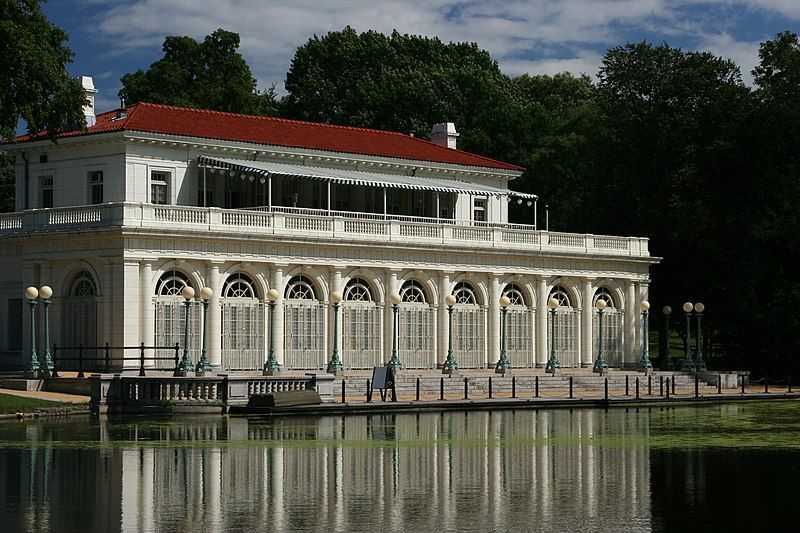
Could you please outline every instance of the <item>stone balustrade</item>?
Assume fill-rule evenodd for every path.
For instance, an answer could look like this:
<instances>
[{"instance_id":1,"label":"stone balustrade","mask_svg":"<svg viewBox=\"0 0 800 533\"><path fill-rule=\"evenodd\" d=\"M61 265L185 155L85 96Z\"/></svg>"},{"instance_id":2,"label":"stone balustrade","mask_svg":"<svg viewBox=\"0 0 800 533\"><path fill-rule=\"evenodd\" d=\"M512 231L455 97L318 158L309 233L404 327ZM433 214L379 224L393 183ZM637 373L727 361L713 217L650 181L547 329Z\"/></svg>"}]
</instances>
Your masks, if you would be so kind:
<instances>
[{"instance_id":1,"label":"stone balustrade","mask_svg":"<svg viewBox=\"0 0 800 533\"><path fill-rule=\"evenodd\" d=\"M648 239L637 237L600 236L588 234L549 232L518 224L498 224L453 220L441 220L378 214L282 208L269 211L253 209L236 210L217 208L126 203L107 204L35 210L0 215L0 235L45 231L74 230L99 227L140 227L167 230L211 231L217 233L229 232L250 235L272 235L286 237L328 238L361 242L371 241L502 249L567 253L584 253L617 256L649 257Z\"/></svg>"}]
</instances>

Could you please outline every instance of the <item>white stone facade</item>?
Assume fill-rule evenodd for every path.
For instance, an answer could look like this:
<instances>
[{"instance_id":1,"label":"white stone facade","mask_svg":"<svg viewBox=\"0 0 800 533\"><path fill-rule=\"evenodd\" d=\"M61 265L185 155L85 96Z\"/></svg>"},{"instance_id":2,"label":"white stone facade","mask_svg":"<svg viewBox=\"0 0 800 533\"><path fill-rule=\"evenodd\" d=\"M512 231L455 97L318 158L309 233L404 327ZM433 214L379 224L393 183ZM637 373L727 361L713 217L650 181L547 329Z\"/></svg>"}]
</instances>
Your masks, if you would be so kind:
<instances>
[{"instance_id":1,"label":"white stone facade","mask_svg":"<svg viewBox=\"0 0 800 533\"><path fill-rule=\"evenodd\" d=\"M275 355L286 369L323 369L331 356L333 338L332 291L346 295L339 313L339 349L345 368L365 368L384 363L391 353L392 312L387 296L400 293L400 359L410 367L431 368L442 365L448 350L446 295L458 291L454 314L454 353L460 367L491 367L498 359L501 335L499 297L513 296L509 314L510 356L513 367L545 367L550 349L550 327L545 304L554 291L566 297L557 314L557 352L563 366L591 367L597 352L594 301L601 292L610 302L605 341L612 365L635 366L641 354L641 318L637 304L647 296L649 266L654 263L644 238L565 234L508 223L508 198L502 195L436 194L426 191L402 191L350 186L326 187L323 182L282 177L267 182L200 166L198 156L284 162L303 166L456 180L505 189L520 172L398 159L126 131L62 139L56 144L40 140L9 147L17 168L17 212L0 216L0 366L23 369L30 350L30 310L23 297L24 287L50 285L54 291L50 313L51 343L118 347L182 342L183 299L176 295L182 283L213 289L207 323L208 354L216 370L261 369L269 342L268 290L278 289L275 308ZM201 335L200 304L193 305L190 344L195 363ZM139 363L120 359L122 351L113 350L114 367L133 367ZM44 347L41 305L37 310L39 353Z\"/></svg>"}]
</instances>

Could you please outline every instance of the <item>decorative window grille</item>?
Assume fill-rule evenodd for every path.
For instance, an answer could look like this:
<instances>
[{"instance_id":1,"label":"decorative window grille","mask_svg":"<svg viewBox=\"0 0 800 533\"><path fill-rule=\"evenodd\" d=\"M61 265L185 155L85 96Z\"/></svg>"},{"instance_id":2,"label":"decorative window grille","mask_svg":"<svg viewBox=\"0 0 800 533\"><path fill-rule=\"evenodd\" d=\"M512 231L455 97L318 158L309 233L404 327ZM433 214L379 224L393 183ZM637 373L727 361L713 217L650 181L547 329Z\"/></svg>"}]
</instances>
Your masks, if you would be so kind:
<instances>
[{"instance_id":1,"label":"decorative window grille","mask_svg":"<svg viewBox=\"0 0 800 533\"><path fill-rule=\"evenodd\" d=\"M379 307L374 301L371 289L367 281L361 278L354 278L348 282L344 289L342 310L342 362L346 368L357 369L370 368L381 364L380 349L381 337L381 326Z\"/></svg>"},{"instance_id":2,"label":"decorative window grille","mask_svg":"<svg viewBox=\"0 0 800 533\"><path fill-rule=\"evenodd\" d=\"M229 277L223 289L221 302L222 314L222 364L225 369L234 370L249 370L262 368L265 359L264 354L265 339L264 334L264 319L265 311L264 306L257 297L252 280L244 274L238 273Z\"/></svg>"},{"instance_id":3,"label":"decorative window grille","mask_svg":"<svg viewBox=\"0 0 800 533\"><path fill-rule=\"evenodd\" d=\"M401 302L399 309L398 353L401 360L407 368L431 368L435 365L434 346L434 324L435 318L434 311L427 303L428 299L423 286L417 280L409 280L404 283L400 290Z\"/></svg>"},{"instance_id":4,"label":"decorative window grille","mask_svg":"<svg viewBox=\"0 0 800 533\"><path fill-rule=\"evenodd\" d=\"M164 273L159 281L154 301L155 309L155 345L161 347L171 347L178 343L182 352L184 346L184 333L186 325L185 316L185 299L180 295L183 287L190 284L187 276L178 270L171 270ZM197 300L193 300L190 305L189 340L189 353L195 363L199 358L201 346L201 305ZM159 357L174 357L174 349L168 348L157 351ZM168 361L158 361L157 366L169 366Z\"/></svg>"},{"instance_id":5,"label":"decorative window grille","mask_svg":"<svg viewBox=\"0 0 800 533\"><path fill-rule=\"evenodd\" d=\"M533 317L532 312L527 305L522 289L514 284L509 284L503 289L503 293L511 302L507 309L506 318L507 322L506 329L506 347L512 367L519 368L531 367L533 363Z\"/></svg>"},{"instance_id":6,"label":"decorative window grille","mask_svg":"<svg viewBox=\"0 0 800 533\"><path fill-rule=\"evenodd\" d=\"M575 367L579 366L578 347L579 317L576 309L574 309L567 289L560 285L552 288L549 299L554 298L560 303L556 310L556 326L555 339L550 339L550 348L555 340L556 352L561 367ZM552 313L548 312L548 336L552 330Z\"/></svg>"},{"instance_id":7,"label":"decorative window grille","mask_svg":"<svg viewBox=\"0 0 800 533\"><path fill-rule=\"evenodd\" d=\"M323 309L318 299L313 283L306 276L296 276L290 279L285 292L284 345L285 367L289 369L314 369L321 368L324 362L323 345L324 332Z\"/></svg>"},{"instance_id":8,"label":"decorative window grille","mask_svg":"<svg viewBox=\"0 0 800 533\"><path fill-rule=\"evenodd\" d=\"M607 305L603 312L603 342L605 358L609 366L622 366L622 329L623 314L619 311L618 307L610 290L604 286L597 289L592 301L593 313L593 358L596 357L599 351L599 323L598 312L594 309L598 300L604 300Z\"/></svg>"},{"instance_id":9,"label":"decorative window grille","mask_svg":"<svg viewBox=\"0 0 800 533\"><path fill-rule=\"evenodd\" d=\"M453 295L456 299L453 315L453 349L460 368L483 368L485 364L485 312L478 304L478 300L474 288L467 282L458 282L453 291Z\"/></svg>"},{"instance_id":10,"label":"decorative window grille","mask_svg":"<svg viewBox=\"0 0 800 533\"><path fill-rule=\"evenodd\" d=\"M60 301L62 317L62 330L60 343L65 349L59 350L59 354L71 359L78 356L77 348L81 343L88 348L98 346L97 331L97 320L96 285L92 274L86 270L82 270L75 275L69 285L69 293ZM84 368L91 368L98 363L91 358L101 355L90 350L83 350L82 355L85 359ZM65 360L58 366L68 369L77 369L79 361Z\"/></svg>"}]
</instances>

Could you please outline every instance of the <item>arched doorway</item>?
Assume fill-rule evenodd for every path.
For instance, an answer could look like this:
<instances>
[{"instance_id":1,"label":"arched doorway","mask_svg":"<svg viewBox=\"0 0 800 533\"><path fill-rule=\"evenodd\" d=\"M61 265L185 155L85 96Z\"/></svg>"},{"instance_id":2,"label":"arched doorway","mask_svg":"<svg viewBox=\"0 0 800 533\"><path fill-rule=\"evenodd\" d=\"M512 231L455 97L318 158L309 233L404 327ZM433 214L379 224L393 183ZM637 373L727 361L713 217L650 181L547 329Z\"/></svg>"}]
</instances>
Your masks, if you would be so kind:
<instances>
[{"instance_id":1,"label":"arched doorway","mask_svg":"<svg viewBox=\"0 0 800 533\"><path fill-rule=\"evenodd\" d=\"M456 300L453 315L453 344L454 354L460 368L485 368L485 310L480 306L475 289L470 283L463 281L456 284L452 293Z\"/></svg>"},{"instance_id":2,"label":"arched doorway","mask_svg":"<svg viewBox=\"0 0 800 533\"><path fill-rule=\"evenodd\" d=\"M512 283L505 286L502 293L511 302L507 309L506 317L507 321L506 328L506 346L509 359L513 368L528 368L534 365L533 354L532 312L522 289L517 285Z\"/></svg>"},{"instance_id":3,"label":"arched doorway","mask_svg":"<svg viewBox=\"0 0 800 533\"><path fill-rule=\"evenodd\" d=\"M97 335L97 289L95 281L91 273L86 270L82 270L73 276L68 286L66 295L61 302L61 344L66 350L59 350L58 356L64 356L70 359L78 357L78 352L75 348L81 345L88 347L99 346ZM99 367L99 362L93 359L102 355L89 350L83 350L82 355L87 361L83 364L83 369ZM78 369L78 361L74 360L58 362L58 368Z\"/></svg>"},{"instance_id":4,"label":"arched doorway","mask_svg":"<svg viewBox=\"0 0 800 533\"><path fill-rule=\"evenodd\" d=\"M181 292L186 285L191 286L197 293L198 289L191 284L187 275L177 270L168 270L161 276L157 285L154 301L155 311L155 346L162 347L157 351L158 357L173 357L175 352L171 347L178 343L182 352L184 348L184 334L186 326L185 315L185 299L181 296ZM200 304L195 298L190 304L189 339L189 353L193 362L197 362L200 354L201 346L201 309ZM156 366L163 367L169 366L166 360L157 361Z\"/></svg>"},{"instance_id":5,"label":"arched doorway","mask_svg":"<svg viewBox=\"0 0 800 533\"><path fill-rule=\"evenodd\" d=\"M342 312L342 361L345 368L356 369L370 368L383 363L381 356L380 312L369 283L364 278L353 278L346 284L343 295Z\"/></svg>"},{"instance_id":6,"label":"arched doorway","mask_svg":"<svg viewBox=\"0 0 800 533\"><path fill-rule=\"evenodd\" d=\"M323 309L316 289L313 282L305 276L300 275L290 278L285 291L284 342L284 360L286 369L314 369L321 368L323 364Z\"/></svg>"},{"instance_id":7,"label":"arched doorway","mask_svg":"<svg viewBox=\"0 0 800 533\"><path fill-rule=\"evenodd\" d=\"M434 354L434 312L429 302L431 301L423 285L415 280L408 280L402 286L400 292L398 345L399 357L405 367L414 369L431 368L435 365Z\"/></svg>"},{"instance_id":8,"label":"arched doorway","mask_svg":"<svg viewBox=\"0 0 800 533\"><path fill-rule=\"evenodd\" d=\"M555 299L560 304L556 309L556 329L555 333L556 349L556 354L561 367L579 367L578 346L578 312L574 307L568 289L560 285L552 287L548 300ZM552 316L548 311L548 333L552 331Z\"/></svg>"},{"instance_id":9,"label":"arched doorway","mask_svg":"<svg viewBox=\"0 0 800 533\"><path fill-rule=\"evenodd\" d=\"M258 297L255 285L249 277L242 273L235 273L226 280L223 288L221 301L222 315L222 367L231 370L249 370L262 368L264 363L264 306Z\"/></svg>"},{"instance_id":10,"label":"arched doorway","mask_svg":"<svg viewBox=\"0 0 800 533\"><path fill-rule=\"evenodd\" d=\"M594 310L598 300L603 300L606 304L603 314L603 345L605 358L609 366L622 367L622 327L623 315L620 311L612 292L607 287L599 287L595 293L591 304ZM596 309L593 313L593 351L592 355L594 361L599 351L599 319Z\"/></svg>"}]
</instances>

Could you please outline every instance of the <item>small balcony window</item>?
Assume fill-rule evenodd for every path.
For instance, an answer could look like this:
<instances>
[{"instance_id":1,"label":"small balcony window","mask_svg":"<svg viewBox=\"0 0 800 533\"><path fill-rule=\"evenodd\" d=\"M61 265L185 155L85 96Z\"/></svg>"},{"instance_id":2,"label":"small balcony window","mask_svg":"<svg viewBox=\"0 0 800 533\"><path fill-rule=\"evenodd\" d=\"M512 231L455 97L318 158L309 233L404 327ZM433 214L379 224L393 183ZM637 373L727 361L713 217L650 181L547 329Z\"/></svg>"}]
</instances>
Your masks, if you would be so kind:
<instances>
[{"instance_id":1,"label":"small balcony window","mask_svg":"<svg viewBox=\"0 0 800 533\"><path fill-rule=\"evenodd\" d=\"M485 222L487 219L486 212L487 200L484 198L477 198L474 200L473 215L473 220L477 222Z\"/></svg>"},{"instance_id":2,"label":"small balcony window","mask_svg":"<svg viewBox=\"0 0 800 533\"><path fill-rule=\"evenodd\" d=\"M165 171L152 171L150 179L150 199L152 204L168 204L168 188L170 177L170 173Z\"/></svg>"},{"instance_id":3,"label":"small balcony window","mask_svg":"<svg viewBox=\"0 0 800 533\"><path fill-rule=\"evenodd\" d=\"M89 173L90 201L91 204L99 204L103 203L103 171L93 171Z\"/></svg>"},{"instance_id":4,"label":"small balcony window","mask_svg":"<svg viewBox=\"0 0 800 533\"><path fill-rule=\"evenodd\" d=\"M42 176L40 179L40 206L43 208L53 208L53 176Z\"/></svg>"}]
</instances>

